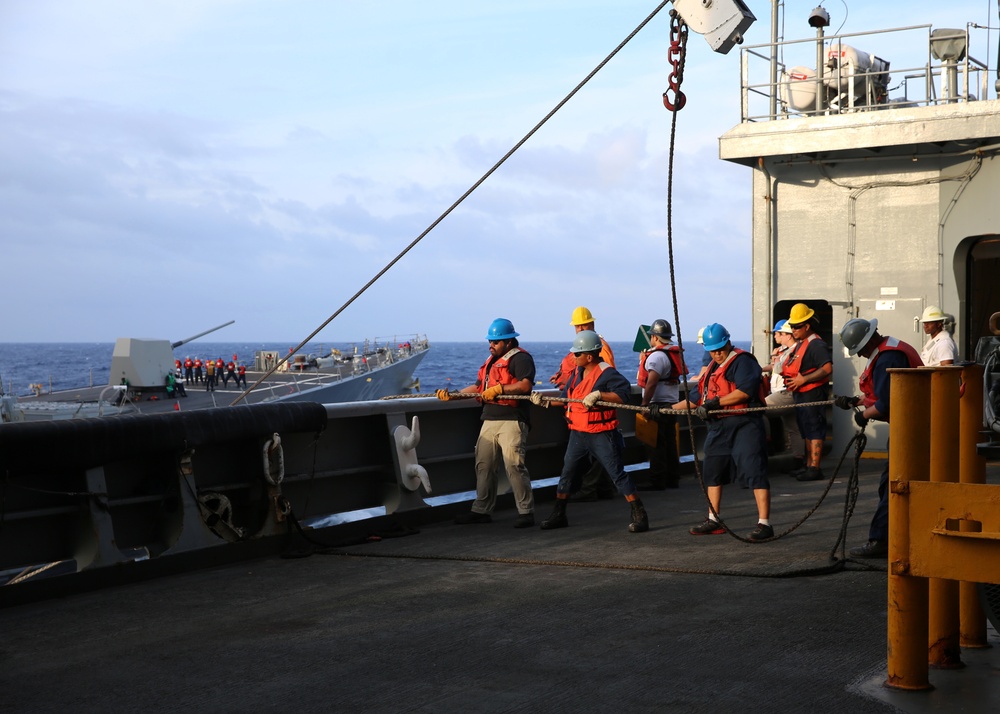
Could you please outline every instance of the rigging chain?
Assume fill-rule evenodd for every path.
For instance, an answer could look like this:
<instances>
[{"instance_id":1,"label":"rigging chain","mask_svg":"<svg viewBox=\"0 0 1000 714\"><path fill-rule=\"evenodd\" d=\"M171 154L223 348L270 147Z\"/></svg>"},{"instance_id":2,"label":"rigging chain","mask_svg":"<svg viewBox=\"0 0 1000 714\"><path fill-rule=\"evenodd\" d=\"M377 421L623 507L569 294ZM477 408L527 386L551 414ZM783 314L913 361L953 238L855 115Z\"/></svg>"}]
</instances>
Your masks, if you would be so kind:
<instances>
[{"instance_id":1,"label":"rigging chain","mask_svg":"<svg viewBox=\"0 0 1000 714\"><path fill-rule=\"evenodd\" d=\"M684 108L687 98L680 88L682 81L688 34L688 26L674 9L670 11L671 19L670 34L671 42L668 54L668 60L672 67L668 82L668 89L663 92L663 104L668 111L677 112ZM673 92L673 99L670 98Z\"/></svg>"}]
</instances>

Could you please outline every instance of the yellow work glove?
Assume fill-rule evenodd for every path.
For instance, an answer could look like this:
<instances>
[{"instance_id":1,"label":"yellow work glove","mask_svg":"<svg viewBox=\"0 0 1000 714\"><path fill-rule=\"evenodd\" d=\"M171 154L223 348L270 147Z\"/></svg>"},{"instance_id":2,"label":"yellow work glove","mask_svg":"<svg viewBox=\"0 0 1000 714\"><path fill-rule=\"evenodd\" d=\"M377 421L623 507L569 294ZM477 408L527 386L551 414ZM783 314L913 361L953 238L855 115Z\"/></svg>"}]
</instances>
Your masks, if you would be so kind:
<instances>
[{"instance_id":1,"label":"yellow work glove","mask_svg":"<svg viewBox=\"0 0 1000 714\"><path fill-rule=\"evenodd\" d=\"M596 402L600 400L601 392L596 390L583 397L582 403L589 409L593 408Z\"/></svg>"},{"instance_id":2,"label":"yellow work glove","mask_svg":"<svg viewBox=\"0 0 1000 714\"><path fill-rule=\"evenodd\" d=\"M481 395L482 401L493 401L498 396L503 394L503 385L498 384L484 390Z\"/></svg>"},{"instance_id":3,"label":"yellow work glove","mask_svg":"<svg viewBox=\"0 0 1000 714\"><path fill-rule=\"evenodd\" d=\"M445 401L450 401L451 397L447 389L438 389L435 393L436 397L440 400Z\"/></svg>"},{"instance_id":4,"label":"yellow work glove","mask_svg":"<svg viewBox=\"0 0 1000 714\"><path fill-rule=\"evenodd\" d=\"M529 399L532 404L543 408L547 408L550 406L550 402L544 398L540 393L536 392L531 392Z\"/></svg>"}]
</instances>

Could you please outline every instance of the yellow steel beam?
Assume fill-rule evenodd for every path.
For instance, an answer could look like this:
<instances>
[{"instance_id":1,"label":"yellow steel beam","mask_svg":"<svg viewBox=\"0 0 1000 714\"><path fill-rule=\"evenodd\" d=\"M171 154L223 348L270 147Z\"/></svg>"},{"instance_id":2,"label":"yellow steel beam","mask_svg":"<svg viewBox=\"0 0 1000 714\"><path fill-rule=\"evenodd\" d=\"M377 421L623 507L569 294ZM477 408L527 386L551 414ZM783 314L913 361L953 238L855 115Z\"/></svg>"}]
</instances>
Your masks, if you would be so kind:
<instances>
[{"instance_id":1,"label":"yellow steel beam","mask_svg":"<svg viewBox=\"0 0 1000 714\"><path fill-rule=\"evenodd\" d=\"M909 520L908 527L909 549L909 574L920 577L928 577L973 582L1000 584L1000 485L909 481L908 486Z\"/></svg>"}]
</instances>

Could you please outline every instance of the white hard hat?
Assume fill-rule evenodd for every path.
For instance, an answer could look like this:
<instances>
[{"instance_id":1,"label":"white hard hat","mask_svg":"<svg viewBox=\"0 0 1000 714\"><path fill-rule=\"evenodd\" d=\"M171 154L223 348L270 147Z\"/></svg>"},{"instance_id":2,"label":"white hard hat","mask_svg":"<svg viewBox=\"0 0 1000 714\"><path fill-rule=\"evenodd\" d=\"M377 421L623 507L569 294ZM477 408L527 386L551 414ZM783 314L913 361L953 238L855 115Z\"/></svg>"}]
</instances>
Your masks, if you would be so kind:
<instances>
[{"instance_id":1,"label":"white hard hat","mask_svg":"<svg viewBox=\"0 0 1000 714\"><path fill-rule=\"evenodd\" d=\"M921 323L944 321L946 316L939 307L931 305L927 307L923 312L921 318Z\"/></svg>"},{"instance_id":2,"label":"white hard hat","mask_svg":"<svg viewBox=\"0 0 1000 714\"><path fill-rule=\"evenodd\" d=\"M703 339L704 332L706 327L702 327L702 328L698 330L697 337L697 343L700 344L704 344Z\"/></svg>"}]
</instances>

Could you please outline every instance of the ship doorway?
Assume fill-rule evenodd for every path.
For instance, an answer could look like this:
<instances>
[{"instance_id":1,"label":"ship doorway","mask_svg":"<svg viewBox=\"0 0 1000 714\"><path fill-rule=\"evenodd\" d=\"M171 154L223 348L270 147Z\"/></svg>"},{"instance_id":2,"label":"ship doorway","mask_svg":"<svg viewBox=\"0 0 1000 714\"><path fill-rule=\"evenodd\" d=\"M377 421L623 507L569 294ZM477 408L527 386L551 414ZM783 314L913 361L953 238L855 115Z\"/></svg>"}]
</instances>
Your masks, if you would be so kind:
<instances>
[{"instance_id":1,"label":"ship doorway","mask_svg":"<svg viewBox=\"0 0 1000 714\"><path fill-rule=\"evenodd\" d=\"M803 303L815 311L815 317L819 322L818 335L829 345L833 345L833 309L828 301L816 299L791 299L777 302L774 307L770 328L780 320L788 319L792 306L798 303Z\"/></svg>"},{"instance_id":2,"label":"ship doorway","mask_svg":"<svg viewBox=\"0 0 1000 714\"><path fill-rule=\"evenodd\" d=\"M967 255L966 266L966 280L965 309L961 345L961 357L972 360L976 358L976 346L980 338L991 334L989 328L989 319L994 312L1000 311L1000 250L1000 236L988 236L977 239Z\"/></svg>"}]
</instances>

